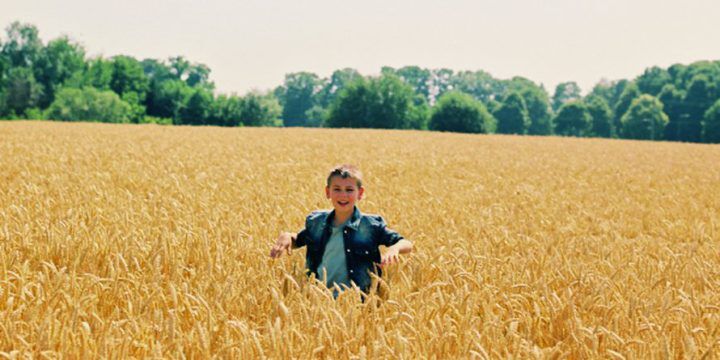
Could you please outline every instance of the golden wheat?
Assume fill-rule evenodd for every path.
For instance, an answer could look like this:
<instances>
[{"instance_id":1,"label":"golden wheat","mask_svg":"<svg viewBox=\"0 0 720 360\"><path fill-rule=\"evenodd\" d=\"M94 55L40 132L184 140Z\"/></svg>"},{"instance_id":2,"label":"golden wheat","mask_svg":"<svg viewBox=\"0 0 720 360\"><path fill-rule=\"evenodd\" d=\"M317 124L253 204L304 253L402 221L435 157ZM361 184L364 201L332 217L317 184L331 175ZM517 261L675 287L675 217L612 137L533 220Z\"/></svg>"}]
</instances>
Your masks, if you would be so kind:
<instances>
[{"instance_id":1,"label":"golden wheat","mask_svg":"<svg viewBox=\"0 0 720 360\"><path fill-rule=\"evenodd\" d=\"M2 122L0 126L0 356L7 358L181 357L276 358L714 358L720 347L720 146L588 139L464 135L406 131L161 127L78 123ZM358 204L364 212L382 214L392 227L415 242L416 251L386 273L388 297L361 303L356 293L346 292L335 301L326 289L307 281L303 274L304 249L273 262L267 254L279 231L300 229L309 210L329 207L323 193L325 172L335 163L355 162L366 173L366 198Z\"/></svg>"}]
</instances>

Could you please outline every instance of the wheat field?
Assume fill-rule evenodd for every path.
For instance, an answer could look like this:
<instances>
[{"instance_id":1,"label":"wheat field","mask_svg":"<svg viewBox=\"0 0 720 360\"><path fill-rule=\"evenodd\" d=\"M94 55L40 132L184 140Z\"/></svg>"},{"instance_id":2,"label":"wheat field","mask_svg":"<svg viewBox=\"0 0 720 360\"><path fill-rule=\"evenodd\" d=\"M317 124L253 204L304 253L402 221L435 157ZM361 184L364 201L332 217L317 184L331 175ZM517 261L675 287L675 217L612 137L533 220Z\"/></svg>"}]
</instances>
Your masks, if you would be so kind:
<instances>
[{"instance_id":1,"label":"wheat field","mask_svg":"<svg viewBox=\"0 0 720 360\"><path fill-rule=\"evenodd\" d=\"M354 359L541 358L717 358L720 353L720 147L709 145L568 138L468 135L410 131L250 128L172 127L29 121L0 123L0 357L5 358L220 358L258 359L313 358ZM393 228L415 243L415 251L385 273L387 293L361 302L357 292L347 291L334 301L330 292L303 276L304 248L274 261L267 254L280 231L299 231L309 211L330 206L323 193L326 173L335 163L355 162L365 174L366 197L358 204L363 212L381 214Z\"/></svg>"}]
</instances>

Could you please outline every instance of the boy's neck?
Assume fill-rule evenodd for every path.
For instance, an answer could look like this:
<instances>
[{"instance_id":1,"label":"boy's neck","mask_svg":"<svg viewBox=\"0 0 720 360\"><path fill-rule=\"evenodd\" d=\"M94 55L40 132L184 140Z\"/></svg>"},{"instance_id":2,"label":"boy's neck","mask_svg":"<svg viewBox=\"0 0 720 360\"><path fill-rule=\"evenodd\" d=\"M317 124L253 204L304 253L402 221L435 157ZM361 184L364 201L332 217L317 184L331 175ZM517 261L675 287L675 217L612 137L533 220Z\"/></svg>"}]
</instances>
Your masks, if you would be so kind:
<instances>
[{"instance_id":1,"label":"boy's neck","mask_svg":"<svg viewBox=\"0 0 720 360\"><path fill-rule=\"evenodd\" d=\"M351 218L354 212L354 209L346 213L340 213L336 211L335 211L333 219L333 226L337 226L347 222L347 220Z\"/></svg>"}]
</instances>

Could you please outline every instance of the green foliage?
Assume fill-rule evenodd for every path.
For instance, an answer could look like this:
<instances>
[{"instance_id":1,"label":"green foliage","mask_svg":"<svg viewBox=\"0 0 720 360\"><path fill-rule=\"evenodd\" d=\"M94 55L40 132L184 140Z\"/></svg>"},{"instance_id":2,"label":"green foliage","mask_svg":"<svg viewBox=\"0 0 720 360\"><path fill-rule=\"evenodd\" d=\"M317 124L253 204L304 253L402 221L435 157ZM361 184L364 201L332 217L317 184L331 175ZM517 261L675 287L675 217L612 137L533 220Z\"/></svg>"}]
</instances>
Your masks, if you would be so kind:
<instances>
[{"instance_id":1,"label":"green foliage","mask_svg":"<svg viewBox=\"0 0 720 360\"><path fill-rule=\"evenodd\" d=\"M430 120L431 113L431 109L425 97L417 93L413 99L413 104L409 111L409 128L415 129L428 130L428 124Z\"/></svg>"},{"instance_id":2,"label":"green foliage","mask_svg":"<svg viewBox=\"0 0 720 360\"><path fill-rule=\"evenodd\" d=\"M132 115L132 107L121 100L119 96L111 91L102 91L89 87L84 89L68 88L60 89L56 95L55 99L46 112L45 118L54 120L69 121L95 121L117 123L129 123Z\"/></svg>"},{"instance_id":3,"label":"green foliage","mask_svg":"<svg viewBox=\"0 0 720 360\"><path fill-rule=\"evenodd\" d=\"M162 82L156 92L153 93L153 110L149 115L165 118L172 118L177 123L181 123L180 115L186 103L193 94L193 89L184 82L180 80L170 80Z\"/></svg>"},{"instance_id":4,"label":"green foliage","mask_svg":"<svg viewBox=\"0 0 720 360\"><path fill-rule=\"evenodd\" d=\"M704 142L713 143L720 143L720 98L707 110L704 116L704 120L702 125L702 138Z\"/></svg>"},{"instance_id":5,"label":"green foliage","mask_svg":"<svg viewBox=\"0 0 720 360\"><path fill-rule=\"evenodd\" d=\"M168 118L162 118L151 116L146 116L138 123L145 124L168 125L172 125L172 119Z\"/></svg>"},{"instance_id":6,"label":"green foliage","mask_svg":"<svg viewBox=\"0 0 720 360\"><path fill-rule=\"evenodd\" d=\"M405 66L393 72L406 83L411 86L416 94L422 95L426 99L429 97L431 84L430 79L432 74L430 70L416 66Z\"/></svg>"},{"instance_id":7,"label":"green foliage","mask_svg":"<svg viewBox=\"0 0 720 360\"><path fill-rule=\"evenodd\" d=\"M634 100L626 113L621 119L622 127L621 134L623 138L637 139L656 140L662 139L664 133L664 129L668 122L668 117L663 111L663 105L658 99L650 95L644 94Z\"/></svg>"},{"instance_id":8,"label":"green foliage","mask_svg":"<svg viewBox=\"0 0 720 360\"><path fill-rule=\"evenodd\" d=\"M485 107L480 101L476 100L471 96L457 91L450 91L441 96L433 109L429 127L432 130L471 133L490 133L494 131L496 126L495 120L487 111Z\"/></svg>"},{"instance_id":9,"label":"green foliage","mask_svg":"<svg viewBox=\"0 0 720 360\"><path fill-rule=\"evenodd\" d=\"M597 96L590 96L585 101L589 115L591 116L592 122L591 128L589 134L589 136L609 138L615 136L615 130L613 124L613 117L612 112L607 102L604 98Z\"/></svg>"},{"instance_id":10,"label":"green foliage","mask_svg":"<svg viewBox=\"0 0 720 360\"><path fill-rule=\"evenodd\" d=\"M15 116L24 117L26 109L38 106L43 94L42 85L37 82L30 68L24 67L15 67L8 70L4 81L2 101L3 114L10 114Z\"/></svg>"},{"instance_id":11,"label":"green foliage","mask_svg":"<svg viewBox=\"0 0 720 360\"><path fill-rule=\"evenodd\" d=\"M530 124L530 120L524 99L517 92L512 92L504 98L500 107L493 115L497 120L497 132L504 134L525 134Z\"/></svg>"},{"instance_id":12,"label":"green foliage","mask_svg":"<svg viewBox=\"0 0 720 360\"><path fill-rule=\"evenodd\" d=\"M666 127L664 139L669 140L676 141L681 138L680 132L683 128L680 123L687 120L687 114L685 114L685 107L683 101L685 95L683 91L679 90L672 84L666 84L663 88L658 97L662 104L664 113L668 116L669 122Z\"/></svg>"},{"instance_id":13,"label":"green foliage","mask_svg":"<svg viewBox=\"0 0 720 360\"><path fill-rule=\"evenodd\" d=\"M131 92L126 92L121 95L121 99L125 102L131 107L130 120L133 123L141 123L145 116L146 110L145 106L140 104L140 100L138 94L134 92L130 91Z\"/></svg>"},{"instance_id":14,"label":"green foliage","mask_svg":"<svg viewBox=\"0 0 720 360\"><path fill-rule=\"evenodd\" d=\"M527 133L537 135L547 135L552 134L553 130L552 119L550 112L550 106L548 92L542 87L529 80L522 77L515 77L510 80L501 83L504 88L502 93L507 94L511 92L516 92L523 98L530 121L530 125L527 130Z\"/></svg>"},{"instance_id":15,"label":"green foliage","mask_svg":"<svg viewBox=\"0 0 720 360\"><path fill-rule=\"evenodd\" d=\"M241 121L243 125L250 126L281 126L282 124L280 117L282 113L282 109L276 97L272 94L264 94L257 92L249 92L242 100L242 116Z\"/></svg>"},{"instance_id":16,"label":"green foliage","mask_svg":"<svg viewBox=\"0 0 720 360\"><path fill-rule=\"evenodd\" d=\"M343 90L330 108L326 126L331 127L391 128L400 129L412 128L420 125L413 119L416 113L414 109L414 93L412 88L395 75L385 74L378 78L358 79Z\"/></svg>"},{"instance_id":17,"label":"green foliage","mask_svg":"<svg viewBox=\"0 0 720 360\"><path fill-rule=\"evenodd\" d=\"M624 88L624 89L619 97L614 109L614 122L613 124L616 129L621 129L622 127L621 119L625 114L628 110L634 100L640 96L641 94L638 87L635 83L628 83Z\"/></svg>"},{"instance_id":18,"label":"green foliage","mask_svg":"<svg viewBox=\"0 0 720 360\"><path fill-rule=\"evenodd\" d=\"M362 77L362 76L357 70L349 68L346 68L334 71L329 80L325 82L323 87L316 96L317 100L315 101L317 105L305 112L309 122L307 126L316 126L317 124L319 109L323 109L322 112L327 112L325 109L331 105L341 90L354 81Z\"/></svg>"},{"instance_id":19,"label":"green foliage","mask_svg":"<svg viewBox=\"0 0 720 360\"><path fill-rule=\"evenodd\" d=\"M307 119L305 126L312 127L323 127L324 122L328 115L328 110L320 106L316 105L307 111L305 115Z\"/></svg>"},{"instance_id":20,"label":"green foliage","mask_svg":"<svg viewBox=\"0 0 720 360\"><path fill-rule=\"evenodd\" d=\"M26 119L33 120L40 120L44 119L44 112L39 108L30 108L25 111Z\"/></svg>"},{"instance_id":21,"label":"green foliage","mask_svg":"<svg viewBox=\"0 0 720 360\"><path fill-rule=\"evenodd\" d=\"M284 106L282 116L285 126L303 126L308 120L306 116L307 111L315 105L315 95L322 87L322 83L316 74L306 72L290 73L285 76L284 86L278 94L281 99Z\"/></svg>"},{"instance_id":22,"label":"green foliage","mask_svg":"<svg viewBox=\"0 0 720 360\"><path fill-rule=\"evenodd\" d=\"M541 87L534 86L524 88L520 93L526 104L528 111L528 115L531 122L527 133L534 135L549 135L553 133L553 127L552 118L550 112L550 106L547 92Z\"/></svg>"},{"instance_id":23,"label":"green foliage","mask_svg":"<svg viewBox=\"0 0 720 360\"><path fill-rule=\"evenodd\" d=\"M174 119L176 124L187 125L207 125L207 121L210 115L209 110L213 101L213 97L210 91L200 88L191 89L190 97L186 97L186 101L180 107L178 116Z\"/></svg>"},{"instance_id":24,"label":"green foliage","mask_svg":"<svg viewBox=\"0 0 720 360\"><path fill-rule=\"evenodd\" d=\"M686 66L681 66L676 74L675 85L680 89L688 91L696 77L701 76L705 78L711 86L716 87L720 86L720 62L704 61L698 61Z\"/></svg>"},{"instance_id":25,"label":"green foliage","mask_svg":"<svg viewBox=\"0 0 720 360\"><path fill-rule=\"evenodd\" d=\"M552 109L557 112L563 105L569 102L581 99L581 90L577 83L573 81L569 82L559 83L556 87L553 97Z\"/></svg>"},{"instance_id":26,"label":"green foliage","mask_svg":"<svg viewBox=\"0 0 720 360\"><path fill-rule=\"evenodd\" d=\"M450 83L453 89L472 95L475 98L485 103L490 100L496 95L499 94L503 91L503 85L497 80L492 77L489 73L482 71L462 71L452 76Z\"/></svg>"},{"instance_id":27,"label":"green foliage","mask_svg":"<svg viewBox=\"0 0 720 360\"><path fill-rule=\"evenodd\" d=\"M42 42L39 37L38 29L33 25L29 24L25 24L15 21L6 28L6 35L7 39L3 44L0 55L8 60L10 67L32 68L36 62L42 50L43 46Z\"/></svg>"},{"instance_id":28,"label":"green foliage","mask_svg":"<svg viewBox=\"0 0 720 360\"><path fill-rule=\"evenodd\" d=\"M238 126L242 125L242 114L243 106L242 99L237 96L220 95L213 101L208 118L208 124L220 126Z\"/></svg>"},{"instance_id":29,"label":"green foliage","mask_svg":"<svg viewBox=\"0 0 720 360\"><path fill-rule=\"evenodd\" d=\"M117 94L121 96L125 93L132 92L136 93L138 101L144 101L149 85L149 80L145 75L142 64L134 58L127 56L116 56L112 58L112 77L110 83L110 88Z\"/></svg>"},{"instance_id":30,"label":"green foliage","mask_svg":"<svg viewBox=\"0 0 720 360\"><path fill-rule=\"evenodd\" d=\"M582 100L572 100L561 106L555 119L556 128L554 133L565 136L586 136L591 133L592 123L592 118L586 106Z\"/></svg>"},{"instance_id":31,"label":"green foliage","mask_svg":"<svg viewBox=\"0 0 720 360\"><path fill-rule=\"evenodd\" d=\"M193 63L181 56L172 57L168 60L169 64L166 66L167 72L173 80L181 80L191 87L201 87L207 90L214 90L214 84L209 81L210 68L203 64L197 63Z\"/></svg>"},{"instance_id":32,"label":"green foliage","mask_svg":"<svg viewBox=\"0 0 720 360\"><path fill-rule=\"evenodd\" d=\"M693 77L685 96L683 103L686 116L678 124L678 140L682 141L697 142L701 141L702 137L702 123L705 113L717 98L715 94L716 90L715 86L706 75L699 74Z\"/></svg>"},{"instance_id":33,"label":"green foliage","mask_svg":"<svg viewBox=\"0 0 720 360\"><path fill-rule=\"evenodd\" d=\"M666 84L671 84L672 80L670 75L667 70L654 66L645 70L643 74L636 78L635 81L641 93L649 94L654 96L658 95Z\"/></svg>"},{"instance_id":34,"label":"green foliage","mask_svg":"<svg viewBox=\"0 0 720 360\"><path fill-rule=\"evenodd\" d=\"M69 86L76 87L85 87L90 86L100 90L111 90L111 83L113 79L113 63L102 58L95 58L87 61L87 69L83 75L81 82L74 84L69 84Z\"/></svg>"},{"instance_id":35,"label":"green foliage","mask_svg":"<svg viewBox=\"0 0 720 360\"><path fill-rule=\"evenodd\" d=\"M55 92L66 84L72 77L80 78L85 66L85 51L79 44L73 43L68 37L62 37L51 41L42 49L34 66L34 73L37 80L43 87L43 95L39 101L39 106L45 108L54 100Z\"/></svg>"}]
</instances>

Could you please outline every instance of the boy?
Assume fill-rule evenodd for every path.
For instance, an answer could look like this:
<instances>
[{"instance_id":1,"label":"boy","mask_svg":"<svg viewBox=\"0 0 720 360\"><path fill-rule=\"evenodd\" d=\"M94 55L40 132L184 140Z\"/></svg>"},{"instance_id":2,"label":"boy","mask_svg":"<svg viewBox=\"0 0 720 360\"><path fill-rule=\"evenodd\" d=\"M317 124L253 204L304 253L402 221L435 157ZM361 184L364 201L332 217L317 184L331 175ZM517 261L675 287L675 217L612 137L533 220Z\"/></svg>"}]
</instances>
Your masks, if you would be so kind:
<instances>
[{"instance_id":1,"label":"boy","mask_svg":"<svg viewBox=\"0 0 720 360\"><path fill-rule=\"evenodd\" d=\"M353 165L344 164L334 168L327 178L325 192L333 207L332 211L314 211L306 218L305 229L296 234L282 232L270 252L271 258L278 258L285 250L290 254L290 249L307 246L306 269L318 279L324 280L329 288L351 287L354 282L363 292L368 292L371 284L370 272L381 276L381 270L377 265L383 267L398 262L400 254L411 253L413 244L394 231L389 229L381 216L361 213L355 204L363 198L362 173ZM388 246L386 253L381 258L378 245Z\"/></svg>"}]
</instances>

